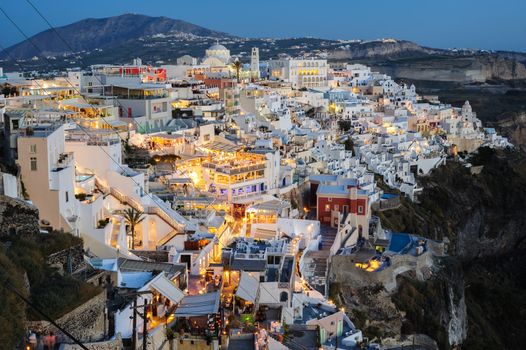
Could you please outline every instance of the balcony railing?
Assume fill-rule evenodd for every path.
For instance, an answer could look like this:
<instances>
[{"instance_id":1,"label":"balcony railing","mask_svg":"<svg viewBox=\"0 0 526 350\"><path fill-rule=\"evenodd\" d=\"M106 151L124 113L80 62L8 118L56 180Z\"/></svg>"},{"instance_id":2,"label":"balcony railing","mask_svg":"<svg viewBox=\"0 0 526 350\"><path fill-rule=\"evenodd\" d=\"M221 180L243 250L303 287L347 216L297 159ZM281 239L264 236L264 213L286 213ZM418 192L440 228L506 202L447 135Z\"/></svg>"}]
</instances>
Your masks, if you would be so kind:
<instances>
[{"instance_id":1,"label":"balcony railing","mask_svg":"<svg viewBox=\"0 0 526 350\"><path fill-rule=\"evenodd\" d=\"M234 258L237 259L241 259L260 260L266 260L267 258L266 253L251 253L237 252L234 254Z\"/></svg>"},{"instance_id":2,"label":"balcony railing","mask_svg":"<svg viewBox=\"0 0 526 350\"><path fill-rule=\"evenodd\" d=\"M230 175L234 175L247 172L253 171L264 170L266 166L264 163L254 165L244 166L232 166L218 165L214 163L208 162L202 162L202 166L206 168L213 169L217 172Z\"/></svg>"}]
</instances>

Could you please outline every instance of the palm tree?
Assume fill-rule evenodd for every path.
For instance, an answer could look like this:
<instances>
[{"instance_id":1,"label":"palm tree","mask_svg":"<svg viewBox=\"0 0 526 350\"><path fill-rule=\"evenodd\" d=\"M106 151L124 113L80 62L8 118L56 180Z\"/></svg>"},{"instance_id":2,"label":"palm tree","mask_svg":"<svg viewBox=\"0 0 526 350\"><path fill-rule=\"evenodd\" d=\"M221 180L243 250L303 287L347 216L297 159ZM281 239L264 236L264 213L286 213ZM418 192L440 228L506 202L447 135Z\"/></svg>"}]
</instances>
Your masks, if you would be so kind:
<instances>
[{"instance_id":1,"label":"palm tree","mask_svg":"<svg viewBox=\"0 0 526 350\"><path fill-rule=\"evenodd\" d=\"M237 81L239 84L240 80L240 71L242 68L242 63L236 58L232 65L232 67L234 70L235 68Z\"/></svg>"},{"instance_id":2,"label":"palm tree","mask_svg":"<svg viewBox=\"0 0 526 350\"><path fill-rule=\"evenodd\" d=\"M129 227L130 236L132 237L132 250L136 249L135 248L135 230L136 226L140 224L145 218L144 213L133 208L128 208L123 211L123 215Z\"/></svg>"}]
</instances>

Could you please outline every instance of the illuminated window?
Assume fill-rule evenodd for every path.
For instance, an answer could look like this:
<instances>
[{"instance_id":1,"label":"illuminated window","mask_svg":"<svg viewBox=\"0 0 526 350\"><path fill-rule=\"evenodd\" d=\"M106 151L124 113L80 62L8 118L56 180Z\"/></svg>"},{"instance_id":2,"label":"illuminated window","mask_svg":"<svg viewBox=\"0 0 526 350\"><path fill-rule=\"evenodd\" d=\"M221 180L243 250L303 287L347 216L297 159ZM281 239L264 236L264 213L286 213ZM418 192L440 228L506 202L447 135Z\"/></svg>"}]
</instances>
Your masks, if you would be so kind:
<instances>
[{"instance_id":1,"label":"illuminated window","mask_svg":"<svg viewBox=\"0 0 526 350\"><path fill-rule=\"evenodd\" d=\"M330 206L331 205L327 204L325 206L325 212L331 211L330 210Z\"/></svg>"}]
</instances>

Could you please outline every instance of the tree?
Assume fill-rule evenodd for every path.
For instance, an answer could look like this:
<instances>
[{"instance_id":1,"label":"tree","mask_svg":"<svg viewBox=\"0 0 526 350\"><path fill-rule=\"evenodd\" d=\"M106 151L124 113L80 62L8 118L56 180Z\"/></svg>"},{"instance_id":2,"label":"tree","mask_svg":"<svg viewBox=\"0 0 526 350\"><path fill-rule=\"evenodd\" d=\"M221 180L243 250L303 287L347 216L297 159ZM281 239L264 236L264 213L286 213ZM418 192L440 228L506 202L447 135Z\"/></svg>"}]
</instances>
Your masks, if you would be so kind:
<instances>
[{"instance_id":1,"label":"tree","mask_svg":"<svg viewBox=\"0 0 526 350\"><path fill-rule=\"evenodd\" d=\"M136 249L135 248L135 230L136 226L140 224L145 218L144 213L133 208L128 208L123 211L123 215L129 227L130 236L132 237L132 250Z\"/></svg>"},{"instance_id":2,"label":"tree","mask_svg":"<svg viewBox=\"0 0 526 350\"><path fill-rule=\"evenodd\" d=\"M237 59L233 62L232 67L236 72L236 77L238 84L240 81L240 71L242 68L242 63L238 60L240 59Z\"/></svg>"}]
</instances>

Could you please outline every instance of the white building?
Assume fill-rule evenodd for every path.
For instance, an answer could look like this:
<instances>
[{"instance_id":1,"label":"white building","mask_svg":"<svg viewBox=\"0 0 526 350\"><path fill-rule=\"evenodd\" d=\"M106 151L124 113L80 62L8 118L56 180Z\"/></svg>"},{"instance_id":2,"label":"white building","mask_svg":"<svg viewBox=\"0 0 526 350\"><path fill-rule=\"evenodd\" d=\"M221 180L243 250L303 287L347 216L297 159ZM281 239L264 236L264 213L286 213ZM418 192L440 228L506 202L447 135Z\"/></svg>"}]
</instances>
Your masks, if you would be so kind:
<instances>
[{"instance_id":1,"label":"white building","mask_svg":"<svg viewBox=\"0 0 526 350\"><path fill-rule=\"evenodd\" d=\"M272 60L268 61L269 73L271 79L280 80L291 83L293 88L297 89L317 87L327 87L327 81L328 65L327 60L315 59L281 59L279 60Z\"/></svg>"}]
</instances>

